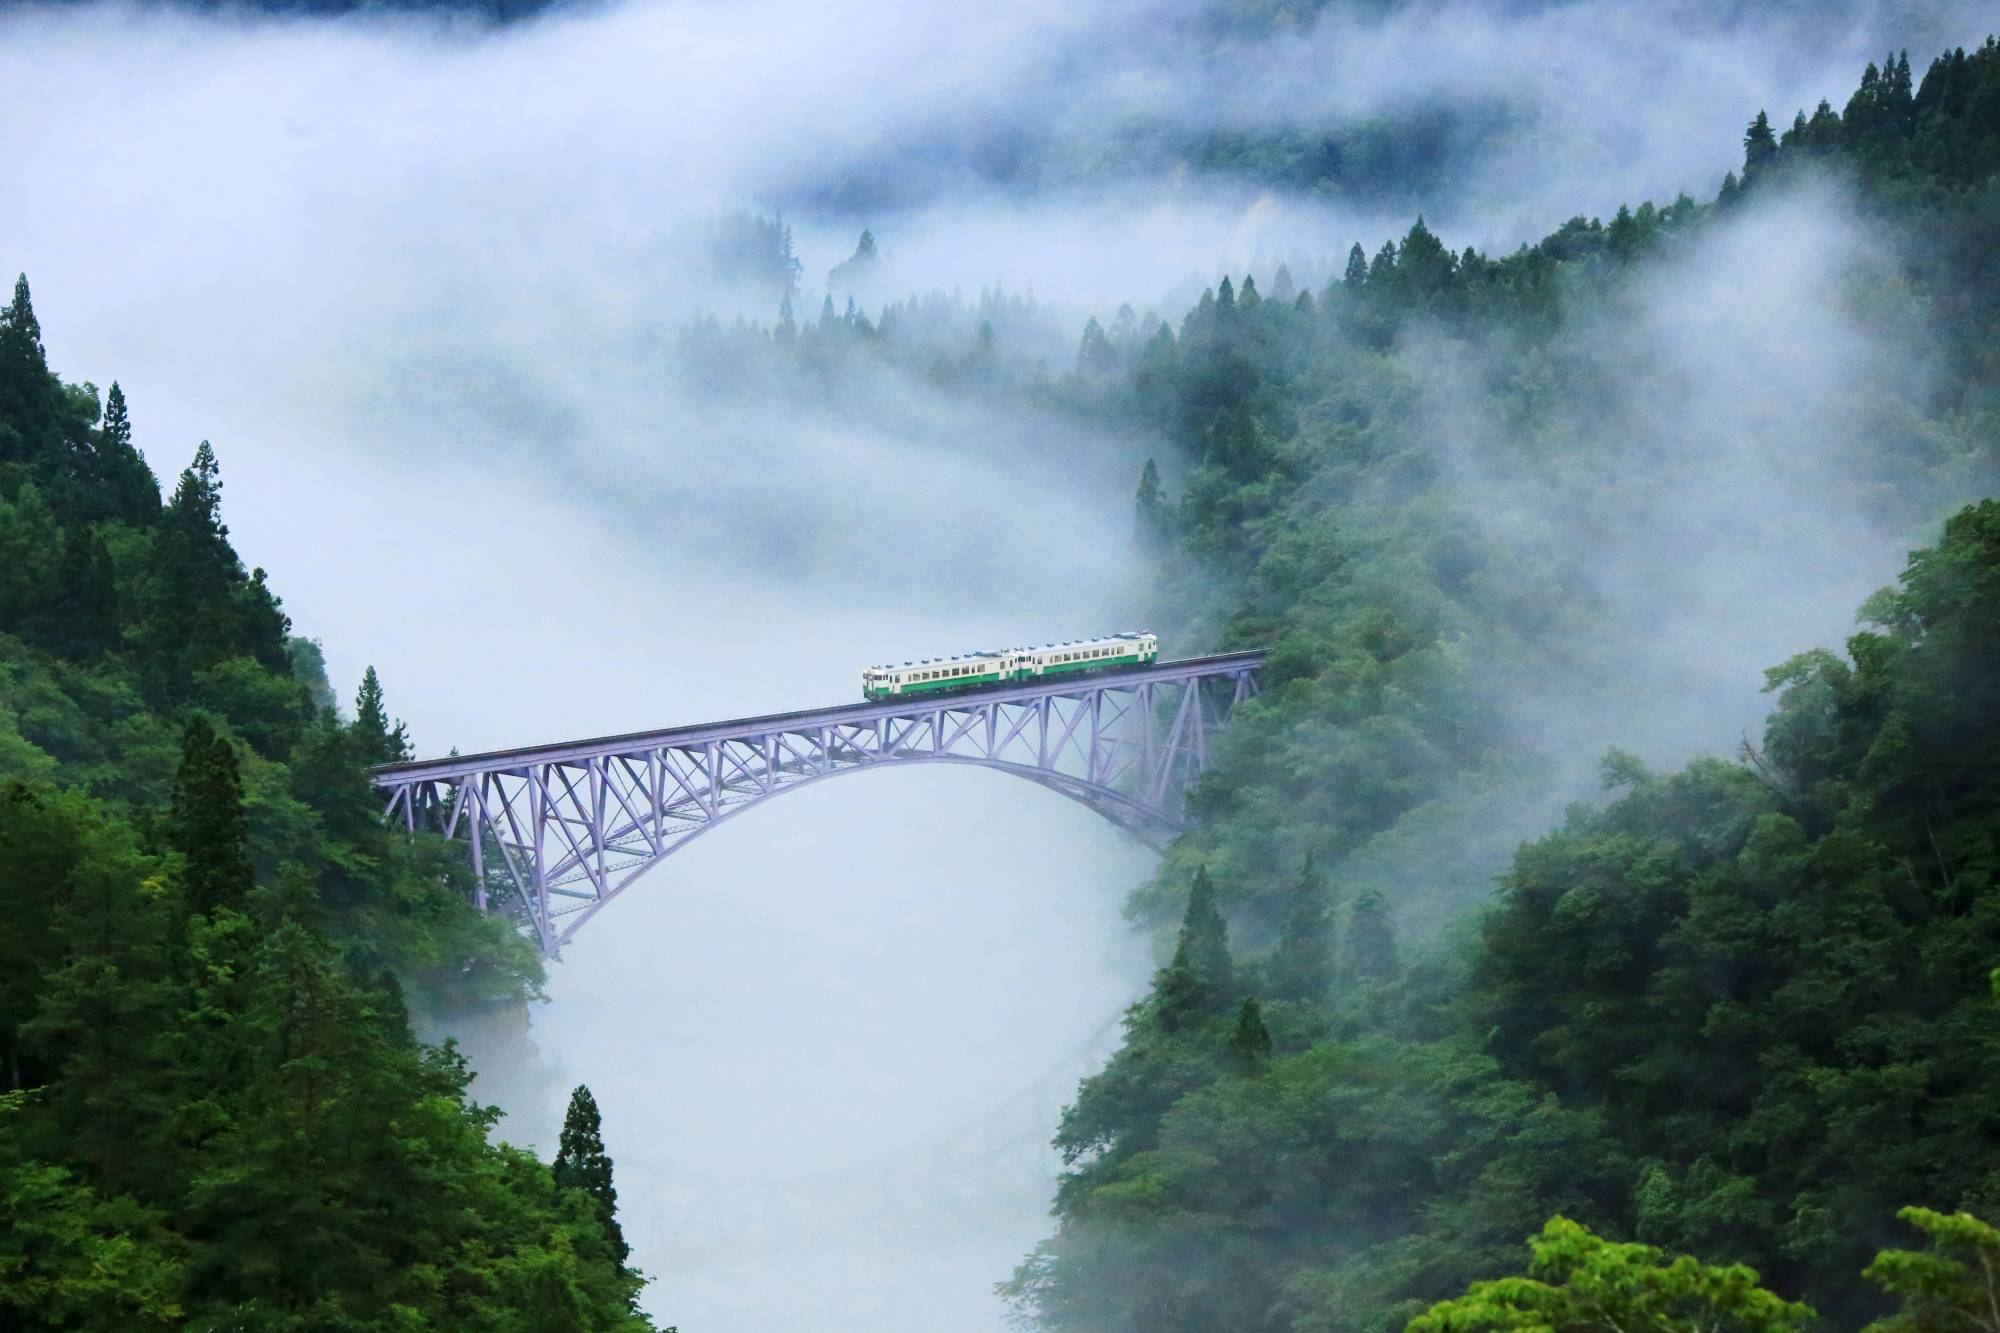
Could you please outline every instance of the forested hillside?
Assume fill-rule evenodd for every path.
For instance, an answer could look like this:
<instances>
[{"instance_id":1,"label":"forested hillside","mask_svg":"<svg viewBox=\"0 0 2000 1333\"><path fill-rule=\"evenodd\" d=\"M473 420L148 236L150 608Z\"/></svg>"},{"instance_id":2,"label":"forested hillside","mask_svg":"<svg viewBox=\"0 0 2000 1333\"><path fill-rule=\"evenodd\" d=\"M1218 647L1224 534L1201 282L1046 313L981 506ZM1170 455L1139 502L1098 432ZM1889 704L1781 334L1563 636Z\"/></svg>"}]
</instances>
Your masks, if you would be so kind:
<instances>
[{"instance_id":1,"label":"forested hillside","mask_svg":"<svg viewBox=\"0 0 2000 1333\"><path fill-rule=\"evenodd\" d=\"M261 570L244 570L222 520L220 462L204 441L163 505L121 388L62 383L50 371L25 277L0 318L0 922L0 1327L24 1329L647 1328L613 1218L608 1170L552 1172L529 1154L486 1141L496 1113L469 1100L464 1062L412 1040L405 1006L525 999L540 986L539 961L507 921L477 915L456 859L442 845L385 830L363 770L406 752L372 671L361 684L352 722L336 716L315 644L295 638Z\"/></svg>"},{"instance_id":2,"label":"forested hillside","mask_svg":"<svg viewBox=\"0 0 2000 1333\"><path fill-rule=\"evenodd\" d=\"M1065 1114L1058 1233L1018 1271L1010 1293L1043 1327L1106 1330L1392 1329L1472 1280L1517 1269L1521 1242L1559 1213L1615 1237L1757 1268L1776 1291L1850 1327L1888 1308L1862 1271L1877 1248L1913 1238L1895 1217L1904 1204L2000 1214L1999 1015L1985 980L2000 951L1992 893L2000 840L2000 504L1958 511L1840 654L1815 649L1769 671L1777 703L1761 743L1663 775L1615 752L1602 768L1615 800L1522 847L1489 907L1490 875L1549 812L1586 744L1624 728L1657 745L1688 721L1707 644L1675 629L1785 609L1714 605L1677 623L1679 598L1728 599L1736 570L1710 556L1754 538L1807 560L1835 557L1842 530L1931 536L1963 502L2000 486L2000 44L1938 58L1917 81L1903 56L1871 68L1841 111L1824 104L1783 128L1757 114L1719 198L1642 203L1499 259L1449 248L1421 222L1317 293L1224 279L1176 329L1087 330L1075 374L1048 392L1154 428L1174 446L1141 480L1138 526L1165 573L1158 608L1173 643L1273 648L1266 693L1235 726L1197 802L1204 821L1133 904L1141 921L1181 920L1172 960L1128 1017L1125 1047ZM1830 217L1852 237L1819 305L1741 350L1705 304L1795 257Z\"/></svg>"}]
</instances>

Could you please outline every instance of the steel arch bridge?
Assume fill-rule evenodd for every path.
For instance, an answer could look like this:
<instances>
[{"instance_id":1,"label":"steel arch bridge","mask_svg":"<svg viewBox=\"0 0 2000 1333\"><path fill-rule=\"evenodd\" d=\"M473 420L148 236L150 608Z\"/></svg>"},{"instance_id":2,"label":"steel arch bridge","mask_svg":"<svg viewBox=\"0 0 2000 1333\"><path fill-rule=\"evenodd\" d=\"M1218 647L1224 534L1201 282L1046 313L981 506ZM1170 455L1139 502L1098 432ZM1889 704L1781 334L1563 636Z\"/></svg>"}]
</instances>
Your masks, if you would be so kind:
<instances>
[{"instance_id":1,"label":"steel arch bridge","mask_svg":"<svg viewBox=\"0 0 2000 1333\"><path fill-rule=\"evenodd\" d=\"M849 705L526 748L392 764L372 770L372 783L388 796L384 816L412 830L426 828L467 844L479 910L519 910L546 956L554 956L588 920L650 869L716 825L775 797L845 773L918 762L972 765L1015 774L1077 801L1156 846L1182 827L1187 789L1208 763L1209 741L1241 701L1255 694L1264 652L1254 650L943 696Z\"/></svg>"}]
</instances>

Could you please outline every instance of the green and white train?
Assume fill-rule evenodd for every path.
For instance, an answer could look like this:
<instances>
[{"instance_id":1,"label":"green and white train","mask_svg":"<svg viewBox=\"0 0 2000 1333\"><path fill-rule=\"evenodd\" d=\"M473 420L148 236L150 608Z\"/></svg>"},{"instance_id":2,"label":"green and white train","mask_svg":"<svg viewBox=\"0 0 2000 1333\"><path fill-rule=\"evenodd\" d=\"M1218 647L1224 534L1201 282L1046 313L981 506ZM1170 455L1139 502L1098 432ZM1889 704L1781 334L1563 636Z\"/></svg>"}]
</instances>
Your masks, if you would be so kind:
<instances>
[{"instance_id":1,"label":"green and white train","mask_svg":"<svg viewBox=\"0 0 2000 1333\"><path fill-rule=\"evenodd\" d=\"M1126 632L1107 637L965 655L867 668L861 677L864 698L874 700L974 689L984 686L1023 683L1065 675L1101 671L1156 662L1158 655L1157 635L1149 632Z\"/></svg>"}]
</instances>

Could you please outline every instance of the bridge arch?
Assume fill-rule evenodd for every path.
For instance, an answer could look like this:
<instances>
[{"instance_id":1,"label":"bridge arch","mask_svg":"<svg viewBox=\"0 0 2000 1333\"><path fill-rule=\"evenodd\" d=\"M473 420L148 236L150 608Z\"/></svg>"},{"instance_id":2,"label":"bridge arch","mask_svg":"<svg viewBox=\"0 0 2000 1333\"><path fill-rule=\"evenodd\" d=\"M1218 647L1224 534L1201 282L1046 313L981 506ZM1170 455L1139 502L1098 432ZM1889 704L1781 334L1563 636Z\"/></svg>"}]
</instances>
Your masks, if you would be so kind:
<instances>
[{"instance_id":1,"label":"bridge arch","mask_svg":"<svg viewBox=\"0 0 2000 1333\"><path fill-rule=\"evenodd\" d=\"M751 807L846 773L923 763L971 765L1014 774L1074 800L1155 845L1181 828L1187 788L1207 764L1209 738L1255 690L1261 651L1154 664L1098 675L981 690L959 695L846 706L560 744L390 765L373 770L372 781L387 794L386 815L412 829L428 827L467 844L480 909L519 911L545 954L553 957L586 921L688 842Z\"/></svg>"}]
</instances>

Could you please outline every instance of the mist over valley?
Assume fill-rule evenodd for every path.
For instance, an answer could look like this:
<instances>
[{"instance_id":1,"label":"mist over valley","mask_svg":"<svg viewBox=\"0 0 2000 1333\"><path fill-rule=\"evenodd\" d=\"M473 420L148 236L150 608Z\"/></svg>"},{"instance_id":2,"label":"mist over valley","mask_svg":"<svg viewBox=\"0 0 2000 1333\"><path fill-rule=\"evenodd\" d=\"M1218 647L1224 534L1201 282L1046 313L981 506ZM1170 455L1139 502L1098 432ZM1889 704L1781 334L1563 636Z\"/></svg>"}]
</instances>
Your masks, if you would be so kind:
<instances>
[{"instance_id":1,"label":"mist over valley","mask_svg":"<svg viewBox=\"0 0 2000 1333\"><path fill-rule=\"evenodd\" d=\"M1618 1264L1623 1295L1668 1290L1704 1329L1728 1301L1668 1264L1751 1265L1746 1326L1943 1328L1957 1295L1919 1301L1875 1252L1907 1245L1974 1266L2000 1245L1897 1210L2000 1217L1992 1077L2000 509L2000 51L1973 4L1018 4L133 4L90 1L0 13L0 81L24 110L0 153L13 290L0 340L0 900L17 928L0 954L0 1322L27 1328L955 1329L1344 1331L1515 1326L1472 1283L1528 1272L1542 1322L1590 1323L1562 1302ZM1199 781L1120 790L1170 823L1141 838L1075 799L977 764L888 764L746 808L643 875L550 959L505 857L550 856L537 840L497 832L475 886L464 834L383 822L380 765L859 703L862 667L1152 629L1165 660L1258 649L1254 698L1210 688Z\"/></svg>"}]
</instances>

